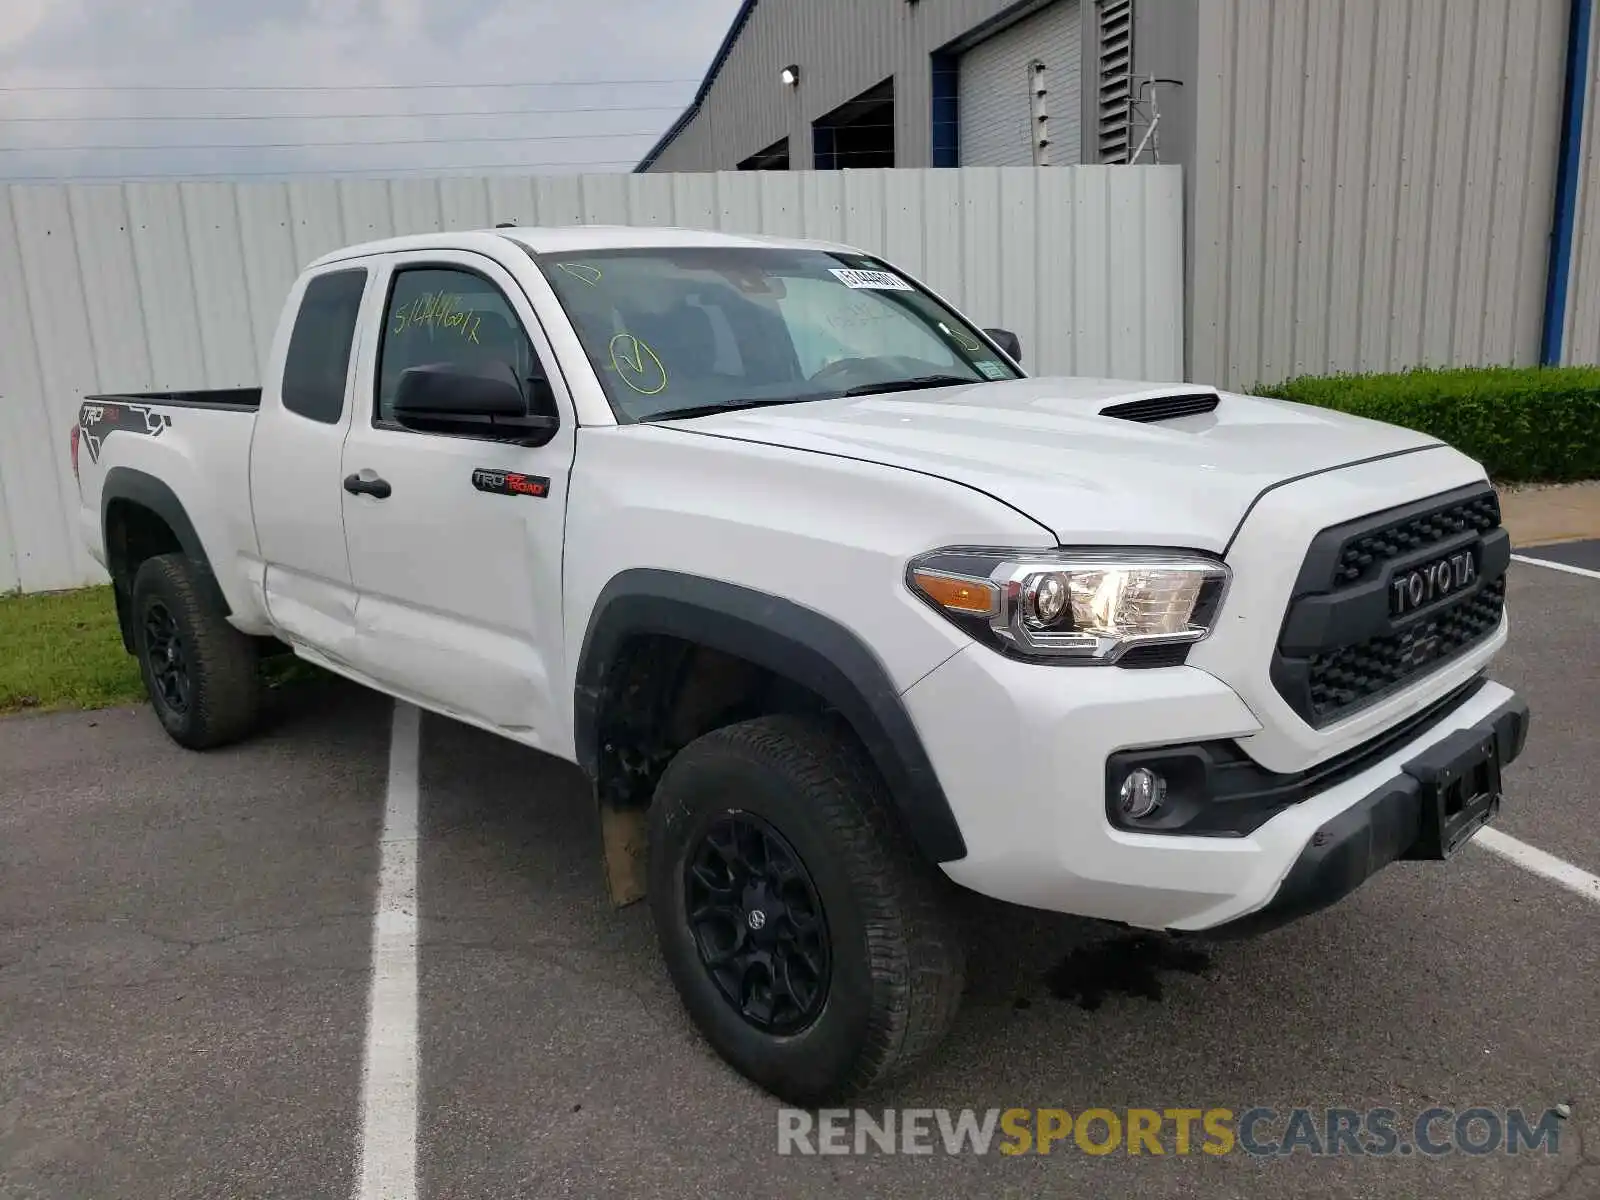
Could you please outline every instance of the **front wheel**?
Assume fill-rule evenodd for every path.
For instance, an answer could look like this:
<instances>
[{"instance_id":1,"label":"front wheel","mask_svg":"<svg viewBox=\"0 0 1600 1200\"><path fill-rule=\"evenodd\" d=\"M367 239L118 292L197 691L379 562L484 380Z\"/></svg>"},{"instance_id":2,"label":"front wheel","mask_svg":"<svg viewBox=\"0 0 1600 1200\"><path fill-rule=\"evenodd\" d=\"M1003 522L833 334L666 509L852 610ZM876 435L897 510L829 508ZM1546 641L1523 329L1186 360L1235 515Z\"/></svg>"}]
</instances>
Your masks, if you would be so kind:
<instances>
[{"instance_id":1,"label":"front wheel","mask_svg":"<svg viewBox=\"0 0 1600 1200\"><path fill-rule=\"evenodd\" d=\"M659 784L650 815L650 902L663 957L692 1020L717 1052L746 1077L787 1102L810 1106L853 1097L909 1069L939 1043L957 1012L964 983L964 947L947 909L949 886L911 844L875 771L854 739L821 722L790 716L769 716L723 728L699 738L676 755Z\"/></svg>"},{"instance_id":2,"label":"front wheel","mask_svg":"<svg viewBox=\"0 0 1600 1200\"><path fill-rule=\"evenodd\" d=\"M164 554L144 560L134 576L131 607L135 650L154 711L170 738L189 749L209 749L241 738L254 727L259 709L260 685L255 641L230 625L211 595L196 564L184 554Z\"/></svg>"}]
</instances>

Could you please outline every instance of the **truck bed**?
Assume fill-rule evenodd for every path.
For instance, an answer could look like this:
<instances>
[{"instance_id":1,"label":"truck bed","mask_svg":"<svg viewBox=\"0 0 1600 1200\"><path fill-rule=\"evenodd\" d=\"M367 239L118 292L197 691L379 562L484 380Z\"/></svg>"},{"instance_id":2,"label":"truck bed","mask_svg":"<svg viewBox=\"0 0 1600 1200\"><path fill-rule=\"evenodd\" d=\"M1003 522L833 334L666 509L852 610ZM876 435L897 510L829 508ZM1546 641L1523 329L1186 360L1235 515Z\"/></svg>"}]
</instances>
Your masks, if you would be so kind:
<instances>
[{"instance_id":1,"label":"truck bed","mask_svg":"<svg viewBox=\"0 0 1600 1200\"><path fill-rule=\"evenodd\" d=\"M147 488L160 484L192 524L231 605L247 605L249 592L241 583L239 560L249 560L256 554L256 540L248 497L249 451L262 394L259 388L101 394L84 397L73 432L73 465L79 481L80 519L92 554L105 565L103 488L110 472L123 468L145 478Z\"/></svg>"},{"instance_id":2,"label":"truck bed","mask_svg":"<svg viewBox=\"0 0 1600 1200\"><path fill-rule=\"evenodd\" d=\"M243 388L135 393L121 393L85 396L85 403L128 403L196 408L205 408L238 411L256 411L261 404L262 388Z\"/></svg>"}]
</instances>

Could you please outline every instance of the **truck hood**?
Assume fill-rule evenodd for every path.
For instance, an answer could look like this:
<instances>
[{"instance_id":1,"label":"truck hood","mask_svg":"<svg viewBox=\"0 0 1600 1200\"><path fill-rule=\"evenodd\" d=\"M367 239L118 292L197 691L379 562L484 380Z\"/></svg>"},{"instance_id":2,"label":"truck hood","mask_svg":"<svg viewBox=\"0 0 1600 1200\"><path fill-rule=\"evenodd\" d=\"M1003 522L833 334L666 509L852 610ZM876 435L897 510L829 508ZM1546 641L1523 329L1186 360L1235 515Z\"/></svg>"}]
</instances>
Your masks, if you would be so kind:
<instances>
[{"instance_id":1,"label":"truck hood","mask_svg":"<svg viewBox=\"0 0 1600 1200\"><path fill-rule=\"evenodd\" d=\"M1047 527L1062 544L1146 544L1222 551L1259 494L1287 480L1399 452L1441 445L1437 440L1415 432L1333 411L1197 386L1076 378L1032 378L733 411L674 424L670 428L849 458L930 474L983 491ZM1194 398L1183 407L1212 410L1167 416L1182 398ZM1106 415L1103 409L1134 405L1130 415Z\"/></svg>"}]
</instances>

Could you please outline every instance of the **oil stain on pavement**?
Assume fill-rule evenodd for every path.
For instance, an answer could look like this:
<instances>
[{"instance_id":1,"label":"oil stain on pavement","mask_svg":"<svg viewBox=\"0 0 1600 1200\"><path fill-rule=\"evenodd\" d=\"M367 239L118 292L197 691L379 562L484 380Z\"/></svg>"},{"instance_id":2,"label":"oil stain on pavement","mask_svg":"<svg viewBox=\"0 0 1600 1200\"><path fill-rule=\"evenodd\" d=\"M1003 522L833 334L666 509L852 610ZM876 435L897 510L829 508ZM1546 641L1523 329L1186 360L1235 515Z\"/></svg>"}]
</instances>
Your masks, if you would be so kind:
<instances>
[{"instance_id":1,"label":"oil stain on pavement","mask_svg":"<svg viewBox=\"0 0 1600 1200\"><path fill-rule=\"evenodd\" d=\"M1116 994L1158 1001L1163 997L1162 972L1177 972L1199 976L1212 966L1209 955L1169 937L1155 934L1131 934L1075 948L1044 976L1046 985L1056 998L1076 1003L1085 1010L1097 1010L1109 995Z\"/></svg>"}]
</instances>

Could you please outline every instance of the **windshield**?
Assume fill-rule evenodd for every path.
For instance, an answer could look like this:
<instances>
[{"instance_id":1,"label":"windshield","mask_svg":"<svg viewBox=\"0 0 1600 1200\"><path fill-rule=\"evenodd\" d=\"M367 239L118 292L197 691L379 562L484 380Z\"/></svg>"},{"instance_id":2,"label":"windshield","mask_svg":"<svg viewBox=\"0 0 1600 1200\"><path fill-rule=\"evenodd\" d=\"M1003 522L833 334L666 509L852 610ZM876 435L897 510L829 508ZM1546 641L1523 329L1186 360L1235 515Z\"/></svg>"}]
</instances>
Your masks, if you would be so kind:
<instances>
[{"instance_id":1,"label":"windshield","mask_svg":"<svg viewBox=\"0 0 1600 1200\"><path fill-rule=\"evenodd\" d=\"M970 324L878 261L865 256L806 249L717 247L608 250L536 256L536 261L564 307L620 421L640 421L765 404L800 402L876 390L930 387L1019 378L1019 374Z\"/></svg>"}]
</instances>

